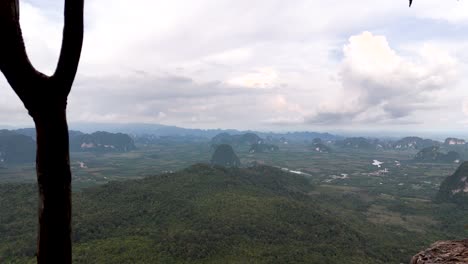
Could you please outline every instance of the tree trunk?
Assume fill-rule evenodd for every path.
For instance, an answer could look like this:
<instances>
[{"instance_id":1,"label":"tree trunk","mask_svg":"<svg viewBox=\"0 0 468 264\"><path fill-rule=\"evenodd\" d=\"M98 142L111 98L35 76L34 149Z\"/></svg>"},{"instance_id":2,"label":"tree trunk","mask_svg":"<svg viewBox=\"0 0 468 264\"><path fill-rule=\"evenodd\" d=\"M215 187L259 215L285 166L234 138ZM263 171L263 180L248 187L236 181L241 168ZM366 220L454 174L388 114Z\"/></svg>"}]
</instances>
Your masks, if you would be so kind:
<instances>
[{"instance_id":1,"label":"tree trunk","mask_svg":"<svg viewBox=\"0 0 468 264\"><path fill-rule=\"evenodd\" d=\"M37 263L42 264L68 264L72 262L71 247L71 176L69 156L69 144L66 111L67 97L71 89L76 74L81 53L83 38L83 18L84 0L65 0L63 40L58 63L55 73L49 77L37 71L31 64L27 55L21 30L19 16L19 0L0 0L0 70L23 103L35 122L37 135L37 152L36 165L39 194L39 228L37 254Z\"/></svg>"},{"instance_id":2,"label":"tree trunk","mask_svg":"<svg viewBox=\"0 0 468 264\"><path fill-rule=\"evenodd\" d=\"M37 259L38 263L62 263L66 264L71 263L72 259L71 252L71 176L69 156L69 140L65 109L57 111L43 112L33 115L37 133L37 154L36 165L39 194L39 231L38 238Z\"/></svg>"}]
</instances>

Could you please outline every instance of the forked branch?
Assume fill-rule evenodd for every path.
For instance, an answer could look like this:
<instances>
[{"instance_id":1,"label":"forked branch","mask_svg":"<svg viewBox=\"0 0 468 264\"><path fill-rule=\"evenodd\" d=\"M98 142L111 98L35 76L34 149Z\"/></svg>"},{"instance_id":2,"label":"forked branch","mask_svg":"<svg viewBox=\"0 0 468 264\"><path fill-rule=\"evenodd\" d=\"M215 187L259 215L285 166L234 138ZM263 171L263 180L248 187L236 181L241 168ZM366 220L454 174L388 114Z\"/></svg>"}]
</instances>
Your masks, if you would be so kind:
<instances>
[{"instance_id":1,"label":"forked branch","mask_svg":"<svg viewBox=\"0 0 468 264\"><path fill-rule=\"evenodd\" d=\"M0 0L0 68L9 83L20 98L30 113L38 109L37 100L39 95L52 96L65 101L69 93L76 74L81 52L83 39L83 14L84 0L66 0L64 14L64 26L61 52L55 73L50 77L46 76L35 69L32 65L27 55L20 25L19 0Z\"/></svg>"}]
</instances>

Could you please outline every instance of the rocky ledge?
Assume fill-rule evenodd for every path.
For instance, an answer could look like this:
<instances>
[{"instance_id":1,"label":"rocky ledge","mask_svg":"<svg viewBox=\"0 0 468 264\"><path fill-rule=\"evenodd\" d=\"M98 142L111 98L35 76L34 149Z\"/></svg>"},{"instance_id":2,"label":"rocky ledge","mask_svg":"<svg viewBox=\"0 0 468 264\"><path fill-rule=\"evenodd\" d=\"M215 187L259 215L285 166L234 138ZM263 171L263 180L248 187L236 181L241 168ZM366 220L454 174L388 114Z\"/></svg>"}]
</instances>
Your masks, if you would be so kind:
<instances>
[{"instance_id":1,"label":"rocky ledge","mask_svg":"<svg viewBox=\"0 0 468 264\"><path fill-rule=\"evenodd\" d=\"M468 263L468 239L463 240L449 241L440 241L433 244L429 248L425 250L420 252L412 258L410 264L455 264Z\"/></svg>"}]
</instances>

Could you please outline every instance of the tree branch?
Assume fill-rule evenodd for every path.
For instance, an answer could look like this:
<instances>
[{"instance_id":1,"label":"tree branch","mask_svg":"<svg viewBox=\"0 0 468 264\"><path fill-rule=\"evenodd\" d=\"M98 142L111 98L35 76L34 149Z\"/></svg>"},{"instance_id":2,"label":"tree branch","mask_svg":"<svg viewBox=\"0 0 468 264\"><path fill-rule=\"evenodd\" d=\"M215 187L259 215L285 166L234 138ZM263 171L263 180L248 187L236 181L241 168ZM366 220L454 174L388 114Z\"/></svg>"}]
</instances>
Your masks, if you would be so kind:
<instances>
[{"instance_id":1,"label":"tree branch","mask_svg":"<svg viewBox=\"0 0 468 264\"><path fill-rule=\"evenodd\" d=\"M44 75L37 72L29 61L26 51L19 21L19 0L0 0L0 69L4 74L7 80L26 106L30 100L28 95L30 92L27 83L32 80L44 77Z\"/></svg>"},{"instance_id":2,"label":"tree branch","mask_svg":"<svg viewBox=\"0 0 468 264\"><path fill-rule=\"evenodd\" d=\"M74 80L79 63L83 40L83 18L84 0L66 0L64 14L64 27L61 52L59 58L56 71L52 77L49 77L36 70L32 65L27 55L20 25L19 16L19 0L0 0L0 69L13 89L20 98L31 115L43 106L37 105L41 103L40 97L55 97L58 105L50 105L50 107L66 107L66 100Z\"/></svg>"},{"instance_id":3,"label":"tree branch","mask_svg":"<svg viewBox=\"0 0 468 264\"><path fill-rule=\"evenodd\" d=\"M81 53L83 40L83 18L84 0L65 0L64 21L64 26L62 43L62 47L56 71L52 77L55 81L59 82L59 86L67 88L64 92L66 97L68 95L76 75Z\"/></svg>"}]
</instances>

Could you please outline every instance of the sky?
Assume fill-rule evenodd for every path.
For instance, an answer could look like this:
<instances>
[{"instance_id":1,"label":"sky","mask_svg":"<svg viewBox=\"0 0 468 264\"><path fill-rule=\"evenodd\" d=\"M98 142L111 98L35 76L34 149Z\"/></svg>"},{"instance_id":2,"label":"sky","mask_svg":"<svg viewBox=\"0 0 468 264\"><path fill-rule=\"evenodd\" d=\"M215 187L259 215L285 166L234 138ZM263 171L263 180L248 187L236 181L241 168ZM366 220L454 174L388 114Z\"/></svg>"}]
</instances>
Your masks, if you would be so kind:
<instances>
[{"instance_id":1,"label":"sky","mask_svg":"<svg viewBox=\"0 0 468 264\"><path fill-rule=\"evenodd\" d=\"M315 0L199 0L195 1L177 0L85 0L85 35L81 62L68 105L68 118L71 123L156 123L192 128L228 128L277 131L307 130L314 131L463 131L468 127L468 1L415 0L411 9L407 0L365 0L348 1L338 0L319 1ZM27 50L33 65L46 74L54 73L60 48L63 23L63 2L49 0L21 0L20 17ZM0 125L32 126L31 119L5 79L0 74Z\"/></svg>"}]
</instances>

